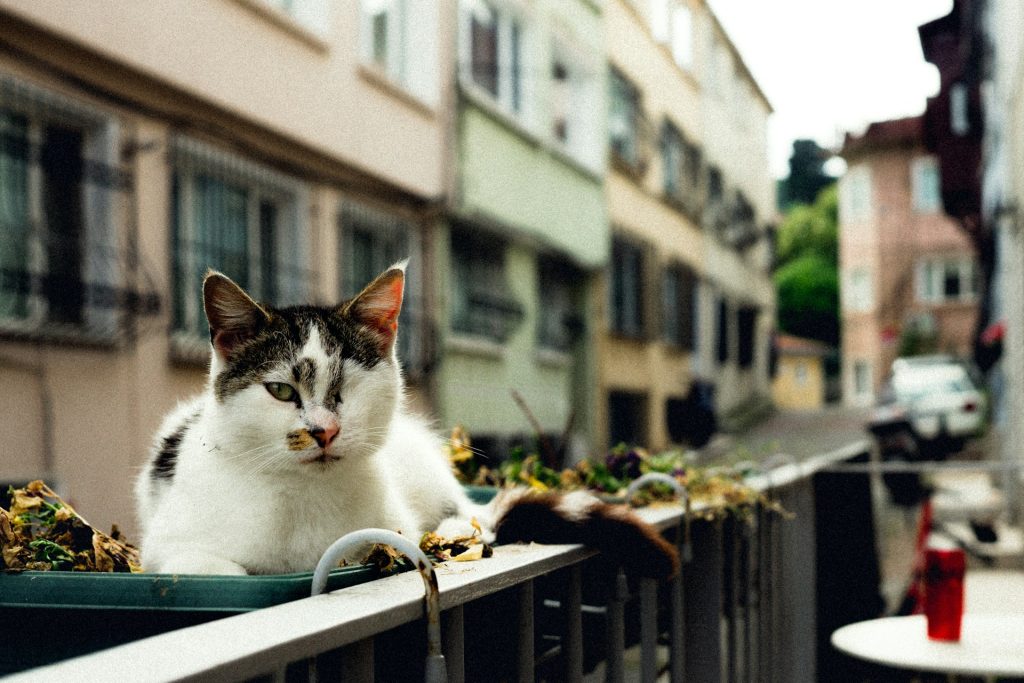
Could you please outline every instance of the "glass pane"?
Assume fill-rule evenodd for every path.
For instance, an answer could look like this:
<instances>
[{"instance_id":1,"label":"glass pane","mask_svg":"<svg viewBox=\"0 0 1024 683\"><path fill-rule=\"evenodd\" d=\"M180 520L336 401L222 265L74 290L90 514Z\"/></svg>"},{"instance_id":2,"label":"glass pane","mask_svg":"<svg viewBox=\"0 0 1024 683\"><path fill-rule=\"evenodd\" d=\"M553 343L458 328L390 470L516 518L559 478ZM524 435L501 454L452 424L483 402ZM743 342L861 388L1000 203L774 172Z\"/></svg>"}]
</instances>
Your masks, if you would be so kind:
<instances>
[{"instance_id":1,"label":"glass pane","mask_svg":"<svg viewBox=\"0 0 1024 683\"><path fill-rule=\"evenodd\" d=\"M22 116L0 110L0 234L6 236L0 242L0 318L24 318L27 314L27 297L29 289L28 264L27 260L29 232L28 199L28 152L27 119Z\"/></svg>"},{"instance_id":2,"label":"glass pane","mask_svg":"<svg viewBox=\"0 0 1024 683\"><path fill-rule=\"evenodd\" d=\"M248 194L245 188L229 184L209 176L197 176L193 187L193 200L194 252L197 257L194 262L193 282L200 283L207 268L213 268L223 272L244 288L250 288L248 253ZM201 332L203 322L198 320L194 331Z\"/></svg>"},{"instance_id":3,"label":"glass pane","mask_svg":"<svg viewBox=\"0 0 1024 683\"><path fill-rule=\"evenodd\" d=\"M949 263L945 265L943 272L943 297L948 300L954 300L959 298L961 294L960 267L958 263Z\"/></svg>"},{"instance_id":4,"label":"glass pane","mask_svg":"<svg viewBox=\"0 0 1024 683\"><path fill-rule=\"evenodd\" d=\"M481 2L475 6L470 19L471 66L472 79L475 83L486 90L494 97L498 97L498 27L495 13L489 6Z\"/></svg>"},{"instance_id":5,"label":"glass pane","mask_svg":"<svg viewBox=\"0 0 1024 683\"><path fill-rule=\"evenodd\" d=\"M83 322L85 295L82 268L82 255L84 234L82 181L83 169L83 133L79 130L47 125L44 132L44 140L40 159L43 177L43 215L45 219L45 248L48 266L44 289L47 306L47 318L53 322L79 324Z\"/></svg>"},{"instance_id":6,"label":"glass pane","mask_svg":"<svg viewBox=\"0 0 1024 683\"><path fill-rule=\"evenodd\" d=\"M273 303L278 303L278 279L288 279L292 277L298 277L298 273L282 273L278 257L276 243L276 239L278 231L278 207L270 201L261 201L259 207L260 270L261 290L258 295L264 300Z\"/></svg>"}]
</instances>

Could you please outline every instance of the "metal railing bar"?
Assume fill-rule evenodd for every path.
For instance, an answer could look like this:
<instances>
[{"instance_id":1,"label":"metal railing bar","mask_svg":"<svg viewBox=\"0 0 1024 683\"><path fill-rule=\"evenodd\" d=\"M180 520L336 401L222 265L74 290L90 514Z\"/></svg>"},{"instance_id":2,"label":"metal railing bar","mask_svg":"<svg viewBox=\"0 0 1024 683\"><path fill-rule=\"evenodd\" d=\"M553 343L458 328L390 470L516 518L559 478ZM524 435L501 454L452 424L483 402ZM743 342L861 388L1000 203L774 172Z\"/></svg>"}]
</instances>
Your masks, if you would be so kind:
<instances>
[{"instance_id":1,"label":"metal railing bar","mask_svg":"<svg viewBox=\"0 0 1024 683\"><path fill-rule=\"evenodd\" d=\"M347 683L373 683L375 670L374 657L374 638L366 638L366 639L353 643L341 649L340 672L336 680L343 681Z\"/></svg>"},{"instance_id":2,"label":"metal railing bar","mask_svg":"<svg viewBox=\"0 0 1024 683\"><path fill-rule=\"evenodd\" d=\"M442 614L442 647L445 660L447 664L447 673L448 683L462 683L465 679L465 646L464 623L464 609L461 604L448 610Z\"/></svg>"},{"instance_id":3,"label":"metal railing bar","mask_svg":"<svg viewBox=\"0 0 1024 683\"><path fill-rule=\"evenodd\" d=\"M621 683L625 680L624 663L625 641L625 605L629 597L628 581L620 568L615 577L615 584L612 596L608 603L606 613L607 617L606 624L607 633L606 654L606 680L610 683Z\"/></svg>"},{"instance_id":4,"label":"metal railing bar","mask_svg":"<svg viewBox=\"0 0 1024 683\"><path fill-rule=\"evenodd\" d=\"M924 473L940 471L974 471L983 472L1016 471L1024 468L1024 462L1018 461L1011 462L1007 461L921 461L917 462L897 461L887 461L885 462L851 463L836 463L824 467L822 471L842 473L864 473L909 472Z\"/></svg>"},{"instance_id":5,"label":"metal railing bar","mask_svg":"<svg viewBox=\"0 0 1024 683\"><path fill-rule=\"evenodd\" d=\"M521 683L532 683L534 679L535 658L534 654L534 583L531 579L521 584L517 589L518 608L517 613L517 680Z\"/></svg>"},{"instance_id":6,"label":"metal railing bar","mask_svg":"<svg viewBox=\"0 0 1024 683\"><path fill-rule=\"evenodd\" d=\"M578 683L582 681L583 671L583 644L582 621L582 567L577 563L568 569L568 582L564 607L565 633L563 644L564 659L566 667L565 680L571 683Z\"/></svg>"},{"instance_id":7,"label":"metal railing bar","mask_svg":"<svg viewBox=\"0 0 1024 683\"><path fill-rule=\"evenodd\" d=\"M658 629L657 620L657 582L653 579L643 578L639 580L641 631L641 680L645 683L653 683L657 677L657 633Z\"/></svg>"},{"instance_id":8,"label":"metal railing bar","mask_svg":"<svg viewBox=\"0 0 1024 683\"><path fill-rule=\"evenodd\" d=\"M672 578L670 589L670 628L669 637L670 659L670 680L676 683L682 683L685 679L686 654L685 649L685 611L684 582L683 575L688 569L684 563L676 576ZM680 546L687 541L682 540L683 530L679 529L677 533L680 540Z\"/></svg>"}]
</instances>

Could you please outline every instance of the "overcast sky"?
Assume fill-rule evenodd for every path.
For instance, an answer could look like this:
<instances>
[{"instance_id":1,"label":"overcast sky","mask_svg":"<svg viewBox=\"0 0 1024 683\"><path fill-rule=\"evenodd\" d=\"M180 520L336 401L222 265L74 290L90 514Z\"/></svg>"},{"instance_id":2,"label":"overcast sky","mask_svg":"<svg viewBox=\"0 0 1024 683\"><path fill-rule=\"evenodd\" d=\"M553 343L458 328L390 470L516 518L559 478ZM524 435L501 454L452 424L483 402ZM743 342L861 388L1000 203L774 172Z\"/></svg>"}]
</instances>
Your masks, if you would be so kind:
<instances>
[{"instance_id":1,"label":"overcast sky","mask_svg":"<svg viewBox=\"0 0 1024 683\"><path fill-rule=\"evenodd\" d=\"M923 113L926 98L938 90L938 74L933 66L924 62L916 29L919 25L950 12L953 0L708 0L775 109L769 129L769 146L773 174L779 177L788 175L788 160L792 139L812 138L828 148L840 144L844 131L861 132L869 122Z\"/></svg>"}]
</instances>

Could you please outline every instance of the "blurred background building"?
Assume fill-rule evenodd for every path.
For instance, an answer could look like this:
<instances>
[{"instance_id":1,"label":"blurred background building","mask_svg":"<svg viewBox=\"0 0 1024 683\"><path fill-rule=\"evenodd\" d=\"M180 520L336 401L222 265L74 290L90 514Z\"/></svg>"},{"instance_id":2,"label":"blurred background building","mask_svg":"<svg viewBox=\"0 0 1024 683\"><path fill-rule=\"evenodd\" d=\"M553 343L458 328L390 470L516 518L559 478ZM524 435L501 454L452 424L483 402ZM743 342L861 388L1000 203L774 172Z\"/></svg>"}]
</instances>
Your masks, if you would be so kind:
<instances>
[{"instance_id":1,"label":"blurred background building","mask_svg":"<svg viewBox=\"0 0 1024 683\"><path fill-rule=\"evenodd\" d=\"M0 0L0 377L7 387L0 401L0 481L50 480L100 527L116 521L131 528L131 483L165 411L203 386L208 350L199 287L206 268L219 268L270 303L337 302L397 259L411 258L399 346L414 407L436 417L440 430L462 422L481 448L498 456L541 433L578 453L626 440L657 448L698 438L686 430L697 410L711 405L724 418L766 402L774 296L771 281L771 229L775 216L764 129L771 107L704 1L560 0L269 0L69 5L58 0Z\"/></svg>"},{"instance_id":2,"label":"blurred background building","mask_svg":"<svg viewBox=\"0 0 1024 683\"><path fill-rule=\"evenodd\" d=\"M940 352L966 358L971 352L977 314L977 258L968 235L942 211L938 159L925 150L922 117L872 123L861 136L847 135L841 154L849 165L840 185L840 276L842 287L842 350L844 398L851 405L873 405L895 357Z\"/></svg>"}]
</instances>

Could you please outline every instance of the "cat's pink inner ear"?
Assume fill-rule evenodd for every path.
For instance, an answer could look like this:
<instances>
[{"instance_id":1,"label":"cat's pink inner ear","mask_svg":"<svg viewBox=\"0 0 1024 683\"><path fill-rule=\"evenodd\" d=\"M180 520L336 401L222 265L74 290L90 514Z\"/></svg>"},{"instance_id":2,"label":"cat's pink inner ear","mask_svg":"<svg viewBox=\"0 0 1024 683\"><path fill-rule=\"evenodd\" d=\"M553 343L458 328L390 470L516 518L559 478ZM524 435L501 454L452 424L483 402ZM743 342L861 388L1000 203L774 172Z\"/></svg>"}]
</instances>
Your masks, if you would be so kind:
<instances>
[{"instance_id":1,"label":"cat's pink inner ear","mask_svg":"<svg viewBox=\"0 0 1024 683\"><path fill-rule=\"evenodd\" d=\"M398 320L403 299L404 285L404 273L399 269L393 269L385 273L372 283L352 301L348 308L349 313L363 325L379 336L382 342L382 351L389 350L397 334Z\"/></svg>"}]
</instances>

